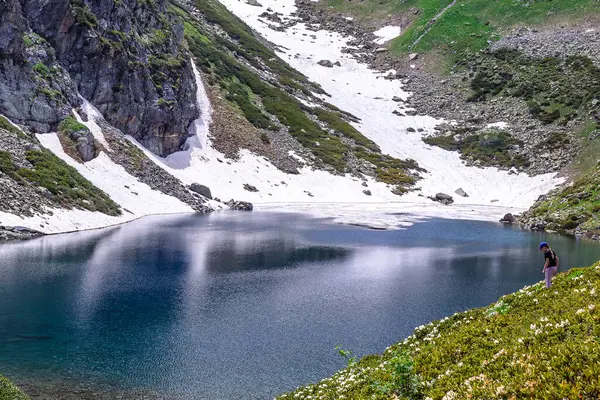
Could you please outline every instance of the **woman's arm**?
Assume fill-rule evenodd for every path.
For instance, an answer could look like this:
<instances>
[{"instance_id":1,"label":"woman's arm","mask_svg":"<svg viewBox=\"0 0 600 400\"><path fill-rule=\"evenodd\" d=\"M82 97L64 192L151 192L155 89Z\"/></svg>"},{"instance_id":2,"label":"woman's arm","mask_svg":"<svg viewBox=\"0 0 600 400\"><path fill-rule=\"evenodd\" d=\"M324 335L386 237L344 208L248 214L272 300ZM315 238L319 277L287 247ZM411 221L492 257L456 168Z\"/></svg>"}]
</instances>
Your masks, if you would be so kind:
<instances>
[{"instance_id":1,"label":"woman's arm","mask_svg":"<svg viewBox=\"0 0 600 400\"><path fill-rule=\"evenodd\" d=\"M556 266L558 269L560 259L559 258L558 256L555 256L556 262Z\"/></svg>"},{"instance_id":2,"label":"woman's arm","mask_svg":"<svg viewBox=\"0 0 600 400\"><path fill-rule=\"evenodd\" d=\"M542 273L543 271L544 273L547 268L548 268L549 262L551 260L547 259L546 259L543 269Z\"/></svg>"}]
</instances>

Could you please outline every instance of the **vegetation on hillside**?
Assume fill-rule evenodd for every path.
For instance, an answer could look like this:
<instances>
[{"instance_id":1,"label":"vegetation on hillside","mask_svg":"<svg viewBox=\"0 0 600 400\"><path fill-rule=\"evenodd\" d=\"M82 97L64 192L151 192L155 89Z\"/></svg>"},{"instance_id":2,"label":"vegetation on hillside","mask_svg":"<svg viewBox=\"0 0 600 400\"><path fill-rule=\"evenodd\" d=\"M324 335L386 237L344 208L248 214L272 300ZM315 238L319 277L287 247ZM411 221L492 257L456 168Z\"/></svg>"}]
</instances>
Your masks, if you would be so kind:
<instances>
[{"instance_id":1,"label":"vegetation on hillside","mask_svg":"<svg viewBox=\"0 0 600 400\"><path fill-rule=\"evenodd\" d=\"M5 150L0 150L0 172L22 185L29 185L47 190L49 200L64 208L78 208L92 211L96 211L115 216L121 214L121 208L103 192L86 179L74 168L67 164L48 150L33 144L31 140L19 131L18 139L23 147L30 146L32 149L25 151L25 159L20 162L15 162L13 154ZM5 135L15 135L15 133L0 129L0 139Z\"/></svg>"},{"instance_id":2,"label":"vegetation on hillside","mask_svg":"<svg viewBox=\"0 0 600 400\"><path fill-rule=\"evenodd\" d=\"M27 400L30 398L22 392L22 391L12 384L9 380L4 377L0 375L0 400Z\"/></svg>"},{"instance_id":3,"label":"vegetation on hillside","mask_svg":"<svg viewBox=\"0 0 600 400\"><path fill-rule=\"evenodd\" d=\"M230 40L212 32L192 17L183 9L172 5L170 11L182 18L186 40L198 66L206 76L209 83L218 85L227 100L236 105L247 120L259 129L278 130L283 125L296 140L315 155L318 162L331 167L341 173L350 172L350 160L355 159L370 161L378 171L377 175L384 182L405 187L414 183L415 179L412 172L421 170L414 161L403 161L381 154L379 147L346 121L352 117L325 104L320 107L310 107L299 101L297 97L304 97L319 102L312 92L322 93L322 89L293 69L262 43L246 25L215 0L195 1L194 6L204 15L208 22L215 23L226 32Z\"/></svg>"},{"instance_id":4,"label":"vegetation on hillside","mask_svg":"<svg viewBox=\"0 0 600 400\"><path fill-rule=\"evenodd\" d=\"M417 328L411 336L388 348L382 355L369 355L356 362L349 357L349 366L329 378L281 396L280 400L314 399L427 399L432 400L501 398L506 399L536 398L543 399L596 399L600 397L600 305L600 262L591 268L575 269L560 274L555 278L552 288L546 289L542 282L524 288L515 293L504 296L490 306L459 313Z\"/></svg>"},{"instance_id":5,"label":"vegetation on hillside","mask_svg":"<svg viewBox=\"0 0 600 400\"><path fill-rule=\"evenodd\" d=\"M501 131L490 130L485 132L475 133L468 133L443 136L433 136L422 139L428 144L437 146L452 151L459 151L462 159L476 160L480 161L480 165L485 166L519 167L527 165L527 158L517 154L513 154L510 150L515 146L522 145L522 142Z\"/></svg>"}]
</instances>

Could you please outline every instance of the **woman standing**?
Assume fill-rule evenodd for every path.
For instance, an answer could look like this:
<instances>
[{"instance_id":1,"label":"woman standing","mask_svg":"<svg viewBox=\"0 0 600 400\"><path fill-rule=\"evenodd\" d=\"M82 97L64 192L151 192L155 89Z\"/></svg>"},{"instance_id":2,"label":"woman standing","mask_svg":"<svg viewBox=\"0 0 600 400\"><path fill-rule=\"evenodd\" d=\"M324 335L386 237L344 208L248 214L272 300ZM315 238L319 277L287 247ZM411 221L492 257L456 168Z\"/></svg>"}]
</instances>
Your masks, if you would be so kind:
<instances>
[{"instance_id":1,"label":"woman standing","mask_svg":"<svg viewBox=\"0 0 600 400\"><path fill-rule=\"evenodd\" d=\"M552 250L546 242L542 242L539 247L540 251L544 251L545 262L544 267L542 272L545 273L545 279L547 288L551 287L551 281L553 277L557 274L559 262L559 259L555 252Z\"/></svg>"}]
</instances>

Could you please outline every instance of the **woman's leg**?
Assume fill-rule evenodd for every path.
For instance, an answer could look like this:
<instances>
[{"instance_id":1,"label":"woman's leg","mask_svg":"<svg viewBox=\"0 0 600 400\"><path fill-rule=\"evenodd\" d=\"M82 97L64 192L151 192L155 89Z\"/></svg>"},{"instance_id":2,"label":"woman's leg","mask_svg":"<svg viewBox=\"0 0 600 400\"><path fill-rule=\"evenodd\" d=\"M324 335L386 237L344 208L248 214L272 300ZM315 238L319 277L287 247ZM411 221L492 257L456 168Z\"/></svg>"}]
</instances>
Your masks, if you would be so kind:
<instances>
[{"instance_id":1,"label":"woman's leg","mask_svg":"<svg viewBox=\"0 0 600 400\"><path fill-rule=\"evenodd\" d=\"M547 269L546 267L545 275L546 287L549 288L551 287L551 281L553 277L557 274L557 267L548 267Z\"/></svg>"}]
</instances>

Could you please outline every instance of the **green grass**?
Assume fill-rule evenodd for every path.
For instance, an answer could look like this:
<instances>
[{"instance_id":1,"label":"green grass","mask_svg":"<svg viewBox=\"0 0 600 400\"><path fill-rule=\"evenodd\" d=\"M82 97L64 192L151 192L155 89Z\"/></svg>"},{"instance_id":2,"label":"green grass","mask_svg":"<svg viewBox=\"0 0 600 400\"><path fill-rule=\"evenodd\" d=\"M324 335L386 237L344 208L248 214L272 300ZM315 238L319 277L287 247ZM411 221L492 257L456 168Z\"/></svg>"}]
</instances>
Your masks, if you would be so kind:
<instances>
[{"instance_id":1,"label":"green grass","mask_svg":"<svg viewBox=\"0 0 600 400\"><path fill-rule=\"evenodd\" d=\"M0 400L27 400L30 398L10 382L6 377L0 376Z\"/></svg>"},{"instance_id":2,"label":"green grass","mask_svg":"<svg viewBox=\"0 0 600 400\"><path fill-rule=\"evenodd\" d=\"M412 52L424 52L435 51L445 56L450 61L442 64L441 68L459 61L468 53L473 53L487 47L489 40L495 40L509 28L520 25L539 26L564 20L575 21L590 15L599 15L600 5L596 0L556 0L552 1L538 0L460 0L436 21L418 44L413 46L416 40L427 30L429 21L445 7L450 4L452 0L364 0L359 2L346 0L321 0L334 10L350 14L367 21L380 21L396 13L405 13L414 20L410 26L397 38L390 43L390 49L393 54L402 55ZM411 8L417 8L422 12L417 16L412 15Z\"/></svg>"},{"instance_id":3,"label":"green grass","mask_svg":"<svg viewBox=\"0 0 600 400\"><path fill-rule=\"evenodd\" d=\"M458 151L461 155L462 159L472 158L480 161L483 166L523 167L527 165L527 161L524 157L517 154L511 154L510 149L516 145L522 145L522 142L513 138L505 132L492 130L490 131L473 134L466 133L460 135L460 139L456 140L454 135L429 137L422 139L425 143L443 148L452 151Z\"/></svg>"},{"instance_id":4,"label":"green grass","mask_svg":"<svg viewBox=\"0 0 600 400\"><path fill-rule=\"evenodd\" d=\"M572 270L557 276L551 289L545 289L541 282L505 296L489 306L458 313L415 329L413 334L401 342L390 346L382 355L369 355L326 379L281 396L280 400L317 399L426 399L439 400L443 398L466 399L598 399L600 393L600 263L590 268Z\"/></svg>"}]
</instances>

